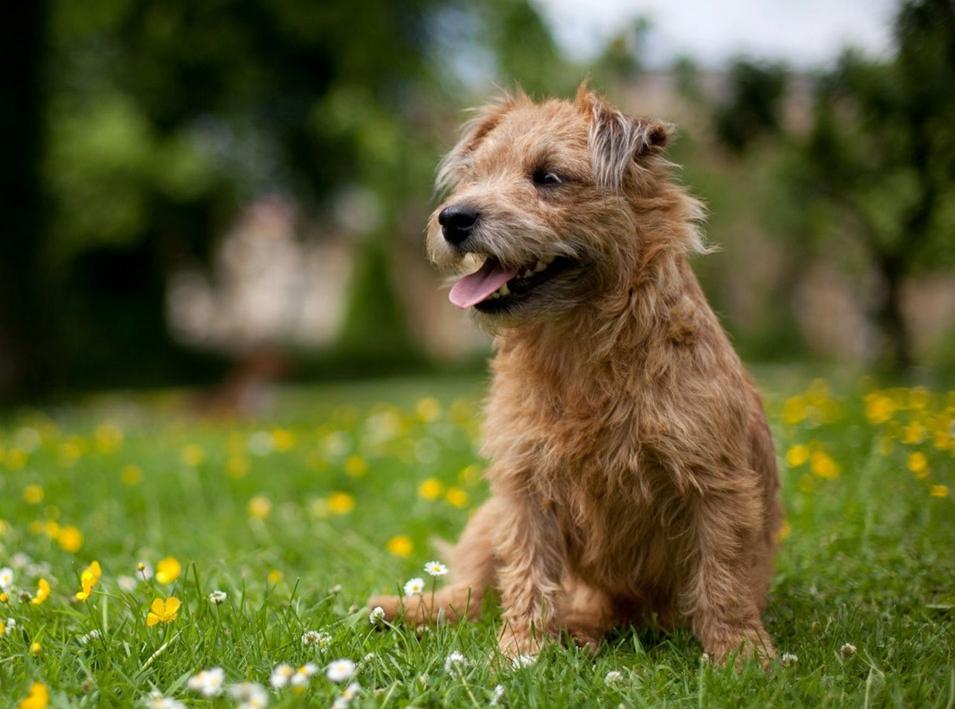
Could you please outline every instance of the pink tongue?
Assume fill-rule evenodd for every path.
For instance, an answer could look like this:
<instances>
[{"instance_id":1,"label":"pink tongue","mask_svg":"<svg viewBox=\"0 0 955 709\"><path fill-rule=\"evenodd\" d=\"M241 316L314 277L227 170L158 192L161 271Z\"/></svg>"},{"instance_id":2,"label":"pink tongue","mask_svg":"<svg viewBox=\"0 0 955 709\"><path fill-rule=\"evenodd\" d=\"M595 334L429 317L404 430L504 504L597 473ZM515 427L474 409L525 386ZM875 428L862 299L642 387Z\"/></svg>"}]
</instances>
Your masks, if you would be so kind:
<instances>
[{"instance_id":1,"label":"pink tongue","mask_svg":"<svg viewBox=\"0 0 955 709\"><path fill-rule=\"evenodd\" d=\"M495 258L489 257L478 271L463 277L455 283L449 294L449 299L451 303L461 308L467 308L484 300L517 274L517 270L507 270L502 267Z\"/></svg>"}]
</instances>

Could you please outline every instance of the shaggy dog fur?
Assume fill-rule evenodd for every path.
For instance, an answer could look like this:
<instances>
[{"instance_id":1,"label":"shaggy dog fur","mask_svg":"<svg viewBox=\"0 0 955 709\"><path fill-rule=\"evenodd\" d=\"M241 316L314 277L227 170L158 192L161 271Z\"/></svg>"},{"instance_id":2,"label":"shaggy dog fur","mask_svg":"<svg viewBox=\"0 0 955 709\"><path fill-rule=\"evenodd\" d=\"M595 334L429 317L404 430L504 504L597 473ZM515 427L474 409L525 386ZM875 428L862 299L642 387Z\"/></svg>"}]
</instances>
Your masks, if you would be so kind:
<instances>
[{"instance_id":1,"label":"shaggy dog fur","mask_svg":"<svg viewBox=\"0 0 955 709\"><path fill-rule=\"evenodd\" d=\"M449 559L453 580L435 595L371 598L368 605L382 607L390 619L405 613L413 623L475 616L488 587L499 589L504 619L499 646L507 656L536 652L544 641L566 630L581 644L594 646L612 626L656 619L664 629L685 621L714 661L757 654L764 662L775 653L760 618L771 577L775 535L781 520L775 454L760 397L707 302L688 263L688 254L704 250L698 230L702 207L671 179L671 165L662 156L669 129L658 122L627 117L582 85L575 100L535 103L521 93L479 110L439 169L438 186L451 194L429 221L428 247L432 260L445 270L464 274L492 258L502 270L526 274L555 259L528 287L485 299L472 307L480 324L496 335L493 382L486 408L485 448L491 496L473 515ZM451 244L438 222L442 209L464 204L478 215L465 241Z\"/></svg>"}]
</instances>

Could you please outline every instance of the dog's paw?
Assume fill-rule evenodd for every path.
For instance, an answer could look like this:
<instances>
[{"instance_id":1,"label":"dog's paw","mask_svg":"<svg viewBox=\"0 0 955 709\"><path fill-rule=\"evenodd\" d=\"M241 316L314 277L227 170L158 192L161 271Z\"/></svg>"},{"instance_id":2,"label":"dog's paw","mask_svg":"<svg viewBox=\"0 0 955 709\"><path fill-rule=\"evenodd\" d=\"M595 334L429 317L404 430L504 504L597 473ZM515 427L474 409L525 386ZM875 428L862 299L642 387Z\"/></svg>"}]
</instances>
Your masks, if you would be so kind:
<instances>
[{"instance_id":1,"label":"dog's paw","mask_svg":"<svg viewBox=\"0 0 955 709\"><path fill-rule=\"evenodd\" d=\"M726 666L732 662L736 670L740 670L748 660L757 660L764 671L770 668L772 660L776 658L776 652L770 637L764 628L758 628L728 629L716 636L709 638L704 644L704 648L711 661L720 666Z\"/></svg>"}]
</instances>

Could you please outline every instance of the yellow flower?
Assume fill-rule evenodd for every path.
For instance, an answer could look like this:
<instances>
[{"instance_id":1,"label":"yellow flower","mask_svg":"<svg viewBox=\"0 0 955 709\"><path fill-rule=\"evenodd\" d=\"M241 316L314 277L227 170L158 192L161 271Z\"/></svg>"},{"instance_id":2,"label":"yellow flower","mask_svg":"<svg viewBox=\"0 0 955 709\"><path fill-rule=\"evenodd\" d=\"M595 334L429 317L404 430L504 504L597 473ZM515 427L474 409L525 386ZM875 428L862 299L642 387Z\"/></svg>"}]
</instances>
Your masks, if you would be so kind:
<instances>
[{"instance_id":1,"label":"yellow flower","mask_svg":"<svg viewBox=\"0 0 955 709\"><path fill-rule=\"evenodd\" d=\"M924 440L926 433L925 427L918 421L914 421L904 427L903 436L903 441L907 444L917 444Z\"/></svg>"},{"instance_id":2,"label":"yellow flower","mask_svg":"<svg viewBox=\"0 0 955 709\"><path fill-rule=\"evenodd\" d=\"M9 595L5 592L0 592L0 603L4 603L5 604L9 602Z\"/></svg>"},{"instance_id":3,"label":"yellow flower","mask_svg":"<svg viewBox=\"0 0 955 709\"><path fill-rule=\"evenodd\" d=\"M949 487L943 484L936 484L931 487L930 491L930 495L937 498L943 498L947 497L949 493Z\"/></svg>"},{"instance_id":4,"label":"yellow flower","mask_svg":"<svg viewBox=\"0 0 955 709\"><path fill-rule=\"evenodd\" d=\"M88 599L94 586L99 582L102 572L99 562L95 560L81 573L81 582L82 590L75 594L76 600L84 601Z\"/></svg>"},{"instance_id":5,"label":"yellow flower","mask_svg":"<svg viewBox=\"0 0 955 709\"><path fill-rule=\"evenodd\" d=\"M345 471L349 476L356 477L363 477L367 471L368 467L367 463L361 456L353 455L348 457L345 463Z\"/></svg>"},{"instance_id":6,"label":"yellow flower","mask_svg":"<svg viewBox=\"0 0 955 709\"><path fill-rule=\"evenodd\" d=\"M865 414L870 423L878 425L889 421L895 413L896 405L894 401L888 396L879 392L873 392L865 396L866 408Z\"/></svg>"},{"instance_id":7,"label":"yellow flower","mask_svg":"<svg viewBox=\"0 0 955 709\"><path fill-rule=\"evenodd\" d=\"M257 519L265 519L271 514L272 504L266 496L262 495L258 495L250 499L247 506L247 509L250 516Z\"/></svg>"},{"instance_id":8,"label":"yellow flower","mask_svg":"<svg viewBox=\"0 0 955 709\"><path fill-rule=\"evenodd\" d=\"M428 478L421 483L418 488L418 492L419 496L426 500L432 501L440 497L443 491L443 485L437 478Z\"/></svg>"},{"instance_id":9,"label":"yellow flower","mask_svg":"<svg viewBox=\"0 0 955 709\"><path fill-rule=\"evenodd\" d=\"M51 587L48 581L41 577L38 581L38 589L31 601L31 605L39 605L46 601L49 597L51 592Z\"/></svg>"},{"instance_id":10,"label":"yellow flower","mask_svg":"<svg viewBox=\"0 0 955 709\"><path fill-rule=\"evenodd\" d=\"M273 585L277 584L282 581L284 575L281 571L276 569L271 569L267 576L267 582Z\"/></svg>"},{"instance_id":11,"label":"yellow flower","mask_svg":"<svg viewBox=\"0 0 955 709\"><path fill-rule=\"evenodd\" d=\"M295 443L295 435L286 429L276 429L272 431L272 441L274 449L279 452L285 452L291 449Z\"/></svg>"},{"instance_id":12,"label":"yellow flower","mask_svg":"<svg viewBox=\"0 0 955 709\"><path fill-rule=\"evenodd\" d=\"M44 490L39 484L30 484L25 487L23 491L23 498L28 504L35 505L40 504L44 498Z\"/></svg>"},{"instance_id":13,"label":"yellow flower","mask_svg":"<svg viewBox=\"0 0 955 709\"><path fill-rule=\"evenodd\" d=\"M128 464L121 469L120 475L121 481L124 485L131 486L139 484L143 478L143 471L140 466L133 464Z\"/></svg>"},{"instance_id":14,"label":"yellow flower","mask_svg":"<svg viewBox=\"0 0 955 709\"><path fill-rule=\"evenodd\" d=\"M73 553L77 552L82 547L83 541L83 534L76 526L68 525L61 528L56 538L60 546L66 551Z\"/></svg>"},{"instance_id":15,"label":"yellow flower","mask_svg":"<svg viewBox=\"0 0 955 709\"><path fill-rule=\"evenodd\" d=\"M186 465L193 467L200 465L205 460L205 453L202 447L196 444L189 444L182 449L180 455L181 461Z\"/></svg>"},{"instance_id":16,"label":"yellow flower","mask_svg":"<svg viewBox=\"0 0 955 709\"><path fill-rule=\"evenodd\" d=\"M927 407L931 400L931 393L924 387L919 386L910 390L909 395L909 404L911 408L919 410Z\"/></svg>"},{"instance_id":17,"label":"yellow flower","mask_svg":"<svg viewBox=\"0 0 955 709\"><path fill-rule=\"evenodd\" d=\"M179 599L175 597L169 597L164 600L159 598L155 598L150 607L146 620L147 626L151 627L161 623L170 623L176 620L181 603Z\"/></svg>"},{"instance_id":18,"label":"yellow flower","mask_svg":"<svg viewBox=\"0 0 955 709\"><path fill-rule=\"evenodd\" d=\"M248 462L244 457L233 455L228 460L226 464L226 471L229 476L234 479L238 479L244 477L248 472Z\"/></svg>"},{"instance_id":19,"label":"yellow flower","mask_svg":"<svg viewBox=\"0 0 955 709\"><path fill-rule=\"evenodd\" d=\"M387 550L393 555L401 557L407 557L413 552L413 544L410 538L405 535L398 535L391 538L387 543Z\"/></svg>"},{"instance_id":20,"label":"yellow flower","mask_svg":"<svg viewBox=\"0 0 955 709\"><path fill-rule=\"evenodd\" d=\"M810 469L813 474L819 477L827 479L834 479L839 477L840 470L838 464L828 454L823 451L815 451L810 454Z\"/></svg>"},{"instance_id":21,"label":"yellow flower","mask_svg":"<svg viewBox=\"0 0 955 709\"><path fill-rule=\"evenodd\" d=\"M791 526L788 520L783 520L782 524L776 533L774 538L776 542L780 542L786 539L790 536L791 532Z\"/></svg>"},{"instance_id":22,"label":"yellow flower","mask_svg":"<svg viewBox=\"0 0 955 709\"><path fill-rule=\"evenodd\" d=\"M40 653L42 649L42 645L37 640L31 643L29 650L31 654L36 655Z\"/></svg>"},{"instance_id":23,"label":"yellow flower","mask_svg":"<svg viewBox=\"0 0 955 709\"><path fill-rule=\"evenodd\" d=\"M808 446L800 443L789 448L786 454L786 462L789 467L798 467L804 464L809 460L810 452Z\"/></svg>"},{"instance_id":24,"label":"yellow flower","mask_svg":"<svg viewBox=\"0 0 955 709\"><path fill-rule=\"evenodd\" d=\"M49 696L47 686L40 682L34 682L31 686L28 696L19 702L19 709L46 709L49 702Z\"/></svg>"},{"instance_id":25,"label":"yellow flower","mask_svg":"<svg viewBox=\"0 0 955 709\"><path fill-rule=\"evenodd\" d=\"M24 451L17 448L12 448L7 453L5 457L7 467L11 471L16 471L24 468L27 462L27 455Z\"/></svg>"},{"instance_id":26,"label":"yellow flower","mask_svg":"<svg viewBox=\"0 0 955 709\"><path fill-rule=\"evenodd\" d=\"M926 456L920 452L912 452L907 459L907 468L919 479L925 479L929 475L927 460Z\"/></svg>"},{"instance_id":27,"label":"yellow flower","mask_svg":"<svg viewBox=\"0 0 955 709\"><path fill-rule=\"evenodd\" d=\"M468 493L459 487L449 487L446 493L445 498L449 504L457 508L463 508L467 506L469 501Z\"/></svg>"},{"instance_id":28,"label":"yellow flower","mask_svg":"<svg viewBox=\"0 0 955 709\"><path fill-rule=\"evenodd\" d=\"M441 406L437 399L429 396L418 401L416 405L416 412L420 420L426 423L434 421L441 414Z\"/></svg>"},{"instance_id":29,"label":"yellow flower","mask_svg":"<svg viewBox=\"0 0 955 709\"><path fill-rule=\"evenodd\" d=\"M353 496L344 492L334 492L328 497L327 504L327 508L332 514L339 515L345 515L351 512L355 506L355 500Z\"/></svg>"},{"instance_id":30,"label":"yellow flower","mask_svg":"<svg viewBox=\"0 0 955 709\"><path fill-rule=\"evenodd\" d=\"M175 558L170 556L160 560L157 564L155 575L156 581L162 584L170 584L180 576L182 568L180 562Z\"/></svg>"},{"instance_id":31,"label":"yellow flower","mask_svg":"<svg viewBox=\"0 0 955 709\"><path fill-rule=\"evenodd\" d=\"M798 395L789 398L785 402L783 408L782 417L785 424L797 424L806 418L808 414L808 408L806 400L803 396Z\"/></svg>"},{"instance_id":32,"label":"yellow flower","mask_svg":"<svg viewBox=\"0 0 955 709\"><path fill-rule=\"evenodd\" d=\"M123 441L123 431L114 424L108 423L102 423L96 429L94 435L96 446L99 452L104 454L108 454L113 452L119 448Z\"/></svg>"}]
</instances>

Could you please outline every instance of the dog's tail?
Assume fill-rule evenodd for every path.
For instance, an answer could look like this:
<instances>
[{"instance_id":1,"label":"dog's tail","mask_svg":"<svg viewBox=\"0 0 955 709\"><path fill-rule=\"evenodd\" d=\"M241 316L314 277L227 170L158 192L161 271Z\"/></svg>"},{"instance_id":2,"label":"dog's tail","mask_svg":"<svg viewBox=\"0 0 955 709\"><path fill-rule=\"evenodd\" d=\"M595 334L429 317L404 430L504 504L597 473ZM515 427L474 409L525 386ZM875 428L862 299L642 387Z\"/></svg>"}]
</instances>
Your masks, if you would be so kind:
<instances>
[{"instance_id":1,"label":"dog's tail","mask_svg":"<svg viewBox=\"0 0 955 709\"><path fill-rule=\"evenodd\" d=\"M411 622L418 624L441 621L456 622L463 619L476 617L480 612L485 592L493 584L497 562L493 551L494 527L500 518L497 502L492 498L486 502L472 515L457 545L453 546L442 540L432 540L432 544L450 563L453 579L448 585L433 592L425 587L421 593L404 596L374 596L368 600L369 608L382 607L387 619L392 620L404 616Z\"/></svg>"}]
</instances>

